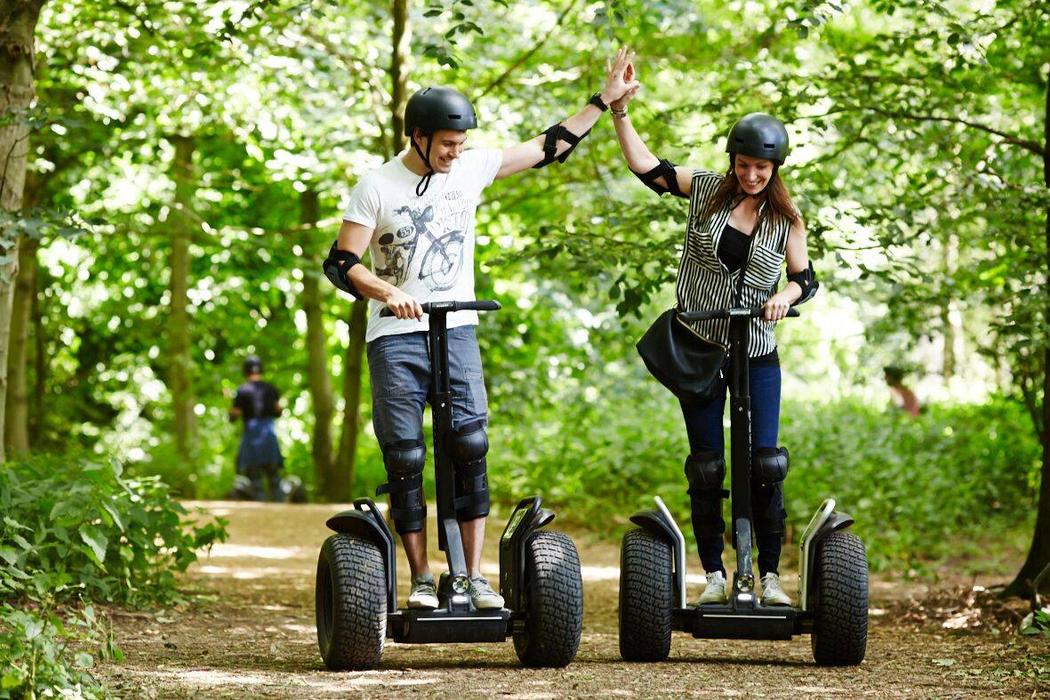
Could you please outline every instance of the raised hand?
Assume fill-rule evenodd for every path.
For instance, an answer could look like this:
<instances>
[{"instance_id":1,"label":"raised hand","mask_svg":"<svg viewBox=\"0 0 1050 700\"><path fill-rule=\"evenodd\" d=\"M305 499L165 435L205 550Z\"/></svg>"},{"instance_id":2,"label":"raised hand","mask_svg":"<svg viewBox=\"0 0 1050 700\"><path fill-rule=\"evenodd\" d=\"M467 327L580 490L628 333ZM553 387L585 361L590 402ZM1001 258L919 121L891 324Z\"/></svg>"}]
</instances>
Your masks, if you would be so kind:
<instances>
[{"instance_id":1,"label":"raised hand","mask_svg":"<svg viewBox=\"0 0 1050 700\"><path fill-rule=\"evenodd\" d=\"M607 70L606 83L602 91L602 96L607 105L622 99L632 88L636 90L639 85L634 79L634 71L632 63L635 53L626 47L621 47L614 58L607 60L606 66Z\"/></svg>"}]
</instances>

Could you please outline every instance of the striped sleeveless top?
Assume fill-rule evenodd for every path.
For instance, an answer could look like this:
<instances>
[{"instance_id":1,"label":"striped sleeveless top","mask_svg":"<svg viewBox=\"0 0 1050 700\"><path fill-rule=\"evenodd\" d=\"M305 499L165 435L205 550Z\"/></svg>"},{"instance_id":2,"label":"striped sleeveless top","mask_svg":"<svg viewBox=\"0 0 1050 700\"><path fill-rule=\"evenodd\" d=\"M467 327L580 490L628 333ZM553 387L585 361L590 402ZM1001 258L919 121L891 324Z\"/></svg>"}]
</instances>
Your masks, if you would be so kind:
<instances>
[{"instance_id":1,"label":"striped sleeveless top","mask_svg":"<svg viewBox=\"0 0 1050 700\"><path fill-rule=\"evenodd\" d=\"M763 305L776 290L784 263L790 224L787 220L773 221L761 216L765 203L759 211L760 225L752 234L748 256L741 269L732 274L718 258L716 252L731 211L729 203L702 222L700 217L723 180L725 175L705 170L697 170L693 174L687 230L676 285L677 306L681 310L708 310L733 306L741 274L743 279L740 307L755 307ZM775 323L756 318L750 320L749 358L770 354L776 347L774 332ZM685 324L704 339L725 347L729 345L729 319L716 319Z\"/></svg>"}]
</instances>

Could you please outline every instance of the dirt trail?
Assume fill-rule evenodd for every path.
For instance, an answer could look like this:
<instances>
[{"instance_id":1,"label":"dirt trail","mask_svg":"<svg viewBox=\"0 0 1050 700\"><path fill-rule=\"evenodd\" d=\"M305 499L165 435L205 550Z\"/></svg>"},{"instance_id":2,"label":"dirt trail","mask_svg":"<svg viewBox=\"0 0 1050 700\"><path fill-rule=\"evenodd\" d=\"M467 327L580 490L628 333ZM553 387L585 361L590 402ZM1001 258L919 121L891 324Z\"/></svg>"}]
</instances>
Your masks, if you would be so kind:
<instances>
[{"instance_id":1,"label":"dirt trail","mask_svg":"<svg viewBox=\"0 0 1050 700\"><path fill-rule=\"evenodd\" d=\"M381 670L355 673L327 673L319 659L314 626L313 581L317 552L327 533L323 521L337 509L332 506L287 506L215 502L201 505L229 520L230 539L191 570L188 583L210 594L203 602L157 613L113 613L114 632L126 656L124 663L102 666L101 675L122 697L197 698L337 698L365 692L371 697L439 696L533 698L595 696L656 697L706 696L785 697L1050 697L1050 642L1019 637L989 625L955 630L945 626L974 624L972 611L930 619L929 610L907 601L923 591L873 580L868 655L861 667L824 670L813 665L809 641L805 636L788 642L701 641L676 632L669 661L658 664L624 663L618 656L616 617L618 574L618 545L576 536L584 568L585 598L584 635L576 662L561 671L520 669L512 645L387 645ZM496 539L503 524L491 521L484 569L496 579ZM444 567L436 548L430 555L436 571ZM699 585L690 588L691 600L699 594ZM788 591L798 585L788 576Z\"/></svg>"}]
</instances>

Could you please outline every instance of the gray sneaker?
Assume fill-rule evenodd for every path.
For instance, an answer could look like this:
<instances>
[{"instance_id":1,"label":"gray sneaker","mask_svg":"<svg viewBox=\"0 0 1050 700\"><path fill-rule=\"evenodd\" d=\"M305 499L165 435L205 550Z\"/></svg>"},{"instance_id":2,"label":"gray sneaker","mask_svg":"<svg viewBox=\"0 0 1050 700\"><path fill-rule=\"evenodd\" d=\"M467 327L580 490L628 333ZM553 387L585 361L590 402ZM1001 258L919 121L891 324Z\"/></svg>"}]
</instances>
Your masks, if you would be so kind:
<instances>
[{"instance_id":1,"label":"gray sneaker","mask_svg":"<svg viewBox=\"0 0 1050 700\"><path fill-rule=\"evenodd\" d=\"M699 600L698 605L715 604L721 604L727 602L726 581L724 574L720 571L706 574L707 585Z\"/></svg>"},{"instance_id":2,"label":"gray sneaker","mask_svg":"<svg viewBox=\"0 0 1050 700\"><path fill-rule=\"evenodd\" d=\"M761 604L765 606L792 606L792 599L783 591L780 585L779 576L775 573L770 572L763 576L761 580L763 591L761 599Z\"/></svg>"},{"instance_id":3,"label":"gray sneaker","mask_svg":"<svg viewBox=\"0 0 1050 700\"><path fill-rule=\"evenodd\" d=\"M439 602L433 576L430 573L422 574L413 579L410 593L407 604L409 608L422 609L434 609L438 607Z\"/></svg>"},{"instance_id":4,"label":"gray sneaker","mask_svg":"<svg viewBox=\"0 0 1050 700\"><path fill-rule=\"evenodd\" d=\"M505 603L504 598L495 591L484 577L480 576L470 577L469 589L469 593L474 606L479 610L486 609L502 609Z\"/></svg>"}]
</instances>

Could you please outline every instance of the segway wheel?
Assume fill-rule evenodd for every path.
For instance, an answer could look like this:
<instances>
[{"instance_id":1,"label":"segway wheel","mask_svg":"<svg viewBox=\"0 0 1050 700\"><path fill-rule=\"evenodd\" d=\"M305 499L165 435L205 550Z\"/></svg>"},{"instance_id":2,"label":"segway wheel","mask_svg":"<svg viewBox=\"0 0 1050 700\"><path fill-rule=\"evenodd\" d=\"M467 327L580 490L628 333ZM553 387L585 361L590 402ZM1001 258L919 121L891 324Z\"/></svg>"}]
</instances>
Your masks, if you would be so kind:
<instances>
[{"instance_id":1,"label":"segway wheel","mask_svg":"<svg viewBox=\"0 0 1050 700\"><path fill-rule=\"evenodd\" d=\"M386 577L384 558L378 546L372 541L344 533L331 535L324 543L318 559L315 594L316 620L319 647L325 666L331 670L363 670L374 669L379 665L384 646L387 616Z\"/></svg>"},{"instance_id":2,"label":"segway wheel","mask_svg":"<svg viewBox=\"0 0 1050 700\"><path fill-rule=\"evenodd\" d=\"M649 662L666 660L670 651L672 624L673 589L672 551L670 544L643 529L635 529L626 533L622 541L619 599L619 644L621 657L625 660Z\"/></svg>"},{"instance_id":3,"label":"segway wheel","mask_svg":"<svg viewBox=\"0 0 1050 700\"><path fill-rule=\"evenodd\" d=\"M513 642L518 658L526 667L564 667L573 661L578 651L582 630L583 608L582 578L578 553L573 541L565 534L553 531L540 531L531 535L525 549L526 556L524 597L526 616L524 628L513 633Z\"/></svg>"},{"instance_id":4,"label":"segway wheel","mask_svg":"<svg viewBox=\"0 0 1050 700\"><path fill-rule=\"evenodd\" d=\"M816 597L814 608L814 625L811 636L812 649L816 663L822 666L844 666L860 664L865 656L867 632L868 594L868 569L864 544L855 534L837 531L828 535L820 545L816 561Z\"/></svg>"}]
</instances>

